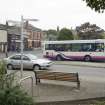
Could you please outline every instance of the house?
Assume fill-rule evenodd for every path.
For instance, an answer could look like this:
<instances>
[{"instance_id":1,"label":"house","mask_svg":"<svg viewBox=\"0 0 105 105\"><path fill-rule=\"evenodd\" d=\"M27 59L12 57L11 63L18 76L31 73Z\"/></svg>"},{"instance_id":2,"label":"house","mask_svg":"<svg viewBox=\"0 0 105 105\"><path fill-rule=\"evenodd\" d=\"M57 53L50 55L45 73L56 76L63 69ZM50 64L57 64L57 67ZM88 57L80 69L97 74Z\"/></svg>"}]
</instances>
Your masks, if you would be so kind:
<instances>
[{"instance_id":1,"label":"house","mask_svg":"<svg viewBox=\"0 0 105 105\"><path fill-rule=\"evenodd\" d=\"M8 51L13 51L20 50L21 44L21 27L15 26L9 26L7 31L8 33ZM25 35L24 33L23 35L24 37L22 38L24 39L23 42L24 40L23 45L24 50L28 48L28 42L27 44L28 36L26 32L26 30L24 30Z\"/></svg>"},{"instance_id":2,"label":"house","mask_svg":"<svg viewBox=\"0 0 105 105\"><path fill-rule=\"evenodd\" d=\"M23 46L24 50L28 50L36 48L41 48L41 43L43 35L43 31L41 29L37 28L30 24L26 24L28 23L26 22L23 27L24 28L23 31L24 31L23 34ZM0 24L0 30L3 30L7 32L7 43L6 41L7 45L7 50L9 51L13 51L20 50L21 46L21 27L16 25L9 25L7 21L6 24ZM0 43L2 43L1 41ZM2 36L3 38L3 35Z\"/></svg>"},{"instance_id":3,"label":"house","mask_svg":"<svg viewBox=\"0 0 105 105\"><path fill-rule=\"evenodd\" d=\"M5 30L0 30L0 52L7 52L7 31Z\"/></svg>"},{"instance_id":4,"label":"house","mask_svg":"<svg viewBox=\"0 0 105 105\"><path fill-rule=\"evenodd\" d=\"M34 49L37 48L41 48L42 44L41 41L42 43L43 38L43 34L44 34L42 30L33 26L34 25L29 24L26 22L25 30L26 28L28 35L28 48Z\"/></svg>"}]
</instances>

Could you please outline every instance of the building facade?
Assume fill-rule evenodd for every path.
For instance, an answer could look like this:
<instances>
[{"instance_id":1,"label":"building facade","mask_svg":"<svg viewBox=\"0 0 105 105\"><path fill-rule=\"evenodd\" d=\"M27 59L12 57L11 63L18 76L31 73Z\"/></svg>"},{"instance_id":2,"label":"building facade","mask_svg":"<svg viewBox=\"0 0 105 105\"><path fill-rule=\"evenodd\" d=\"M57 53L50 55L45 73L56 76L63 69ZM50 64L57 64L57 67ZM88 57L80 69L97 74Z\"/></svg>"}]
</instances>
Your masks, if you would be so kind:
<instances>
[{"instance_id":1,"label":"building facade","mask_svg":"<svg viewBox=\"0 0 105 105\"><path fill-rule=\"evenodd\" d=\"M4 50L4 48L6 46L7 51L20 51L21 47L21 28L20 26L12 25L10 26L6 21L6 24L0 24L0 30L4 30L3 32L6 32L4 36L4 33L3 34L2 33L0 37L1 39L4 38L4 37L8 39L5 41L7 42L5 42L1 40L0 41L0 49L2 49L4 52L3 48ZM28 50L32 49L31 50L35 48L41 48L41 43L43 35L43 31L40 29L33 26L34 25L24 23L23 30L24 31L23 34L23 44L24 50ZM4 47L2 47L1 46L4 46ZM7 37L6 36L7 34Z\"/></svg>"},{"instance_id":2,"label":"building facade","mask_svg":"<svg viewBox=\"0 0 105 105\"><path fill-rule=\"evenodd\" d=\"M7 52L7 31L5 30L0 30L0 52Z\"/></svg>"},{"instance_id":3,"label":"building facade","mask_svg":"<svg viewBox=\"0 0 105 105\"><path fill-rule=\"evenodd\" d=\"M8 51L20 51L21 43L21 28L16 26L11 26L13 27L9 27L8 30ZM25 35L24 33L23 37L24 36L23 40L24 38L23 42L24 41L23 45L24 43L24 50L28 48L28 44L27 46L28 42L27 44L28 36L26 32L26 30L24 30Z\"/></svg>"},{"instance_id":4,"label":"building facade","mask_svg":"<svg viewBox=\"0 0 105 105\"><path fill-rule=\"evenodd\" d=\"M30 24L28 24L28 27L27 25L26 29L28 33L28 48L31 49L41 48L42 44L41 41L42 43L43 37L43 31L41 29L37 28Z\"/></svg>"}]
</instances>

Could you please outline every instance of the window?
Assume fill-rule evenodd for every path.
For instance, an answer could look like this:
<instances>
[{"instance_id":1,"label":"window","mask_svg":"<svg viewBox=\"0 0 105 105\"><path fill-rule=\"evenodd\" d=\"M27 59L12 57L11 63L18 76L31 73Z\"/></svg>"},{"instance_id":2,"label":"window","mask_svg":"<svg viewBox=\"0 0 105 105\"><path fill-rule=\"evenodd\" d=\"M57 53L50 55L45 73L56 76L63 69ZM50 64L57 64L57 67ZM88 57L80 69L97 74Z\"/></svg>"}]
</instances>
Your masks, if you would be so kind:
<instances>
[{"instance_id":1,"label":"window","mask_svg":"<svg viewBox=\"0 0 105 105\"><path fill-rule=\"evenodd\" d=\"M27 56L23 56L23 60L30 60Z\"/></svg>"},{"instance_id":2,"label":"window","mask_svg":"<svg viewBox=\"0 0 105 105\"><path fill-rule=\"evenodd\" d=\"M95 51L98 52L96 51L100 52L104 51L104 43L96 43L95 46Z\"/></svg>"},{"instance_id":3,"label":"window","mask_svg":"<svg viewBox=\"0 0 105 105\"><path fill-rule=\"evenodd\" d=\"M74 51L78 52L76 51L81 51L81 44L77 43L76 44L72 44L71 47L72 52Z\"/></svg>"},{"instance_id":4,"label":"window","mask_svg":"<svg viewBox=\"0 0 105 105\"><path fill-rule=\"evenodd\" d=\"M16 35L15 38L16 40L20 40L21 39L20 35Z\"/></svg>"},{"instance_id":5,"label":"window","mask_svg":"<svg viewBox=\"0 0 105 105\"><path fill-rule=\"evenodd\" d=\"M12 57L9 59L17 60L21 60L21 56L19 55L17 55Z\"/></svg>"},{"instance_id":6,"label":"window","mask_svg":"<svg viewBox=\"0 0 105 105\"><path fill-rule=\"evenodd\" d=\"M62 51L71 51L71 44L46 44L45 46L45 50L49 50Z\"/></svg>"},{"instance_id":7,"label":"window","mask_svg":"<svg viewBox=\"0 0 105 105\"><path fill-rule=\"evenodd\" d=\"M45 47L46 50L54 50L55 49L55 45L53 44L46 44Z\"/></svg>"},{"instance_id":8,"label":"window","mask_svg":"<svg viewBox=\"0 0 105 105\"><path fill-rule=\"evenodd\" d=\"M87 52L100 51L104 51L104 43L71 43L73 44L67 43L69 44L46 44L45 46L45 50L50 50L61 51L65 51L78 52Z\"/></svg>"},{"instance_id":9,"label":"window","mask_svg":"<svg viewBox=\"0 0 105 105\"><path fill-rule=\"evenodd\" d=\"M90 52L95 51L95 43L82 43L81 46L81 50L80 51L86 52Z\"/></svg>"}]
</instances>

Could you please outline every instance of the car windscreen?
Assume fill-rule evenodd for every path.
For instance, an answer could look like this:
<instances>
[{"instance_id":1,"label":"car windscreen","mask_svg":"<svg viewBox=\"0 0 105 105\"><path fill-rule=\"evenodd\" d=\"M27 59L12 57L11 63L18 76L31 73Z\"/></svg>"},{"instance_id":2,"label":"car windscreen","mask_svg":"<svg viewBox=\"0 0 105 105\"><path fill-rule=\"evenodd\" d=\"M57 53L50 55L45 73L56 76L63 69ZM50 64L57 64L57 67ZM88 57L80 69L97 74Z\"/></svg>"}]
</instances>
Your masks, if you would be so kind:
<instances>
[{"instance_id":1,"label":"car windscreen","mask_svg":"<svg viewBox=\"0 0 105 105\"><path fill-rule=\"evenodd\" d=\"M33 60L38 59L37 56L29 54L29 56L28 54L29 58Z\"/></svg>"}]
</instances>

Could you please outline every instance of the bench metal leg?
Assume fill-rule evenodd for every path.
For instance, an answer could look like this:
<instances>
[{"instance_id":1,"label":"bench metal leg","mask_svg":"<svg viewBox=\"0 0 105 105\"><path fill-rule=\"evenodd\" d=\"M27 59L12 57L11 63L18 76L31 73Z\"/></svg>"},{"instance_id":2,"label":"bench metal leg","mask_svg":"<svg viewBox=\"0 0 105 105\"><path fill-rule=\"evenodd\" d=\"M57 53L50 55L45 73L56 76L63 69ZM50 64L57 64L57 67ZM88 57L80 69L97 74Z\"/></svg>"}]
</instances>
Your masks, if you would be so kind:
<instances>
[{"instance_id":1,"label":"bench metal leg","mask_svg":"<svg viewBox=\"0 0 105 105\"><path fill-rule=\"evenodd\" d=\"M80 81L78 81L77 84L77 88L80 89Z\"/></svg>"},{"instance_id":2,"label":"bench metal leg","mask_svg":"<svg viewBox=\"0 0 105 105\"><path fill-rule=\"evenodd\" d=\"M40 79L36 79L36 86L39 82L40 84Z\"/></svg>"},{"instance_id":3,"label":"bench metal leg","mask_svg":"<svg viewBox=\"0 0 105 105\"><path fill-rule=\"evenodd\" d=\"M38 79L39 84L40 83L40 79Z\"/></svg>"},{"instance_id":4,"label":"bench metal leg","mask_svg":"<svg viewBox=\"0 0 105 105\"><path fill-rule=\"evenodd\" d=\"M36 86L37 84L37 78L36 80Z\"/></svg>"},{"instance_id":5,"label":"bench metal leg","mask_svg":"<svg viewBox=\"0 0 105 105\"><path fill-rule=\"evenodd\" d=\"M77 76L77 88L80 89L80 82L78 73L76 74Z\"/></svg>"}]
</instances>

